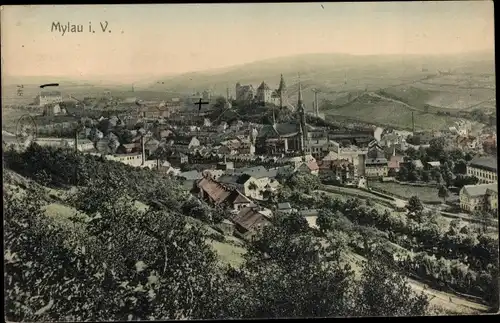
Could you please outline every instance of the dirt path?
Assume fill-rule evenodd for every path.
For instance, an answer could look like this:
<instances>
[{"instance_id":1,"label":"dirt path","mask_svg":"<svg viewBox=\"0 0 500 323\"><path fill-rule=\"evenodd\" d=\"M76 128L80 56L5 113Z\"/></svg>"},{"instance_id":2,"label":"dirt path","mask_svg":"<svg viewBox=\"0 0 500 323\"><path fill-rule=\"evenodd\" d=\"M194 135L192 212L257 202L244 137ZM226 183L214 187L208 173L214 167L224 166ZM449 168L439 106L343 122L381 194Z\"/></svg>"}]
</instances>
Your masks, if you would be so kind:
<instances>
[{"instance_id":1,"label":"dirt path","mask_svg":"<svg viewBox=\"0 0 500 323\"><path fill-rule=\"evenodd\" d=\"M448 311L461 314L471 314L484 312L488 310L488 307L482 304L476 303L459 296L441 291L436 290L426 286L426 285L413 279L407 278L410 286L415 292L419 293L423 291L428 297L430 306L440 307ZM364 262L367 259L358 254L352 252L349 256L353 260Z\"/></svg>"}]
</instances>

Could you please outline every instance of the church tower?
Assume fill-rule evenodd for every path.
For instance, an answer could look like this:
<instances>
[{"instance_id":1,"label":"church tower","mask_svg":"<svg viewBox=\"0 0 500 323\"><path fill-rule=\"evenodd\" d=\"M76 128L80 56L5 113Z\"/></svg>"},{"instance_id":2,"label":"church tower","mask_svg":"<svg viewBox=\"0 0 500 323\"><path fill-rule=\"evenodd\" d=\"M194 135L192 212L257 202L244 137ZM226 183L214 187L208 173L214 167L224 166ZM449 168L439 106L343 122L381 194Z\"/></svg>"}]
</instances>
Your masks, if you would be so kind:
<instances>
[{"instance_id":1,"label":"church tower","mask_svg":"<svg viewBox=\"0 0 500 323\"><path fill-rule=\"evenodd\" d=\"M302 92L300 80L299 78L299 90L298 94L297 113L297 117L301 132L301 142L305 144L306 140L308 137L307 133L306 120L306 116L305 109L302 98ZM303 145L302 143L302 148L304 148Z\"/></svg>"},{"instance_id":2,"label":"church tower","mask_svg":"<svg viewBox=\"0 0 500 323\"><path fill-rule=\"evenodd\" d=\"M283 75L281 73L281 77L278 90L279 98L279 102L280 108L281 110L284 106L286 94L286 86Z\"/></svg>"}]
</instances>

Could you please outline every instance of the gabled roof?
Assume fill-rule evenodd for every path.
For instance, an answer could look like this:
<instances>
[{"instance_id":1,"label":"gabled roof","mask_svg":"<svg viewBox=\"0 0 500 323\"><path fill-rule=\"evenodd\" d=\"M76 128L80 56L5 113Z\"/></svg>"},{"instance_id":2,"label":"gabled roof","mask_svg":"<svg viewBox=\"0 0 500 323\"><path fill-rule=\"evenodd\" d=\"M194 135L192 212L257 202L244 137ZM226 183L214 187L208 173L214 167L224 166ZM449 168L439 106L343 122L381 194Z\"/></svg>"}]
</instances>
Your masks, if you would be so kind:
<instances>
[{"instance_id":1,"label":"gabled roof","mask_svg":"<svg viewBox=\"0 0 500 323\"><path fill-rule=\"evenodd\" d=\"M440 167L441 165L442 164L438 161L431 161L426 164L428 164L433 167Z\"/></svg>"},{"instance_id":2,"label":"gabled roof","mask_svg":"<svg viewBox=\"0 0 500 323\"><path fill-rule=\"evenodd\" d=\"M492 183L490 184L469 185L465 185L462 189L461 192L468 195L468 196L475 197L481 196L486 194L487 189L494 191L494 192L498 192L498 184L496 183Z\"/></svg>"},{"instance_id":3,"label":"gabled roof","mask_svg":"<svg viewBox=\"0 0 500 323\"><path fill-rule=\"evenodd\" d=\"M203 178L202 173L195 170L190 171L184 172L183 172L177 175L180 177L187 179L185 180L198 180Z\"/></svg>"},{"instance_id":4,"label":"gabled roof","mask_svg":"<svg viewBox=\"0 0 500 323\"><path fill-rule=\"evenodd\" d=\"M203 178L197 182L196 186L200 189L204 191L216 205L218 205L224 202L226 198L230 195L231 191L218 183L207 178Z\"/></svg>"},{"instance_id":5,"label":"gabled roof","mask_svg":"<svg viewBox=\"0 0 500 323\"><path fill-rule=\"evenodd\" d=\"M291 209L291 207L290 203L286 202L287 203L278 203L278 209L281 210Z\"/></svg>"},{"instance_id":6,"label":"gabled roof","mask_svg":"<svg viewBox=\"0 0 500 323\"><path fill-rule=\"evenodd\" d=\"M420 168L424 167L424 166L420 159L416 159L418 160L413 160L412 163L415 167Z\"/></svg>"},{"instance_id":7,"label":"gabled roof","mask_svg":"<svg viewBox=\"0 0 500 323\"><path fill-rule=\"evenodd\" d=\"M265 215L261 213L255 208L246 207L242 209L239 213L232 218L233 222L235 223L245 230L250 231L256 228L260 225L265 225L270 224L270 222Z\"/></svg>"}]
</instances>

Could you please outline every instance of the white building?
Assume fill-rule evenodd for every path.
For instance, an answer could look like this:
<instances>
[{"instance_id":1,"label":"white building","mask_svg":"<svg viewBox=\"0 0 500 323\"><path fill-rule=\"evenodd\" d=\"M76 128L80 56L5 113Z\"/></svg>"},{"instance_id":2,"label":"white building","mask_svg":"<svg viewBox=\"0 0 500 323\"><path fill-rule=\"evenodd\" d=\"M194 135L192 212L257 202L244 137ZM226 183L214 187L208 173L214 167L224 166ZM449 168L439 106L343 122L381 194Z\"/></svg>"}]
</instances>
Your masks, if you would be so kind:
<instances>
[{"instance_id":1,"label":"white building","mask_svg":"<svg viewBox=\"0 0 500 323\"><path fill-rule=\"evenodd\" d=\"M479 184L484 183L495 183L498 181L497 174L497 159L493 157L477 157L472 160L467 166L467 175L477 177L479 180Z\"/></svg>"},{"instance_id":2,"label":"white building","mask_svg":"<svg viewBox=\"0 0 500 323\"><path fill-rule=\"evenodd\" d=\"M42 107L48 104L57 103L61 103L63 100L61 92L57 91L42 91L37 97L35 100L35 103Z\"/></svg>"}]
</instances>

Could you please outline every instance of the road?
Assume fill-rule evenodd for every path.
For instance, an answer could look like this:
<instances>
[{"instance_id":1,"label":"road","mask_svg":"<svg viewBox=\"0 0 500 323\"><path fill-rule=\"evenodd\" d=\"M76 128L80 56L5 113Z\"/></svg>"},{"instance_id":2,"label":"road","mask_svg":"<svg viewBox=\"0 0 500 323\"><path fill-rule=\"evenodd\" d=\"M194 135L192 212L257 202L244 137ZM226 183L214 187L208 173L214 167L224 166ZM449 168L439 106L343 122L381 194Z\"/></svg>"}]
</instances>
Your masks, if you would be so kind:
<instances>
[{"instance_id":1,"label":"road","mask_svg":"<svg viewBox=\"0 0 500 323\"><path fill-rule=\"evenodd\" d=\"M418 109L406 103L399 100L398 100L384 96L378 94L373 92L367 92L366 94L370 96L389 101L400 104L404 106L413 111L423 112L423 110Z\"/></svg>"}]
</instances>

